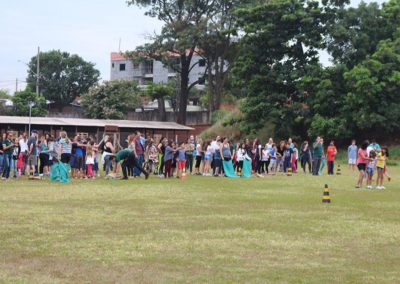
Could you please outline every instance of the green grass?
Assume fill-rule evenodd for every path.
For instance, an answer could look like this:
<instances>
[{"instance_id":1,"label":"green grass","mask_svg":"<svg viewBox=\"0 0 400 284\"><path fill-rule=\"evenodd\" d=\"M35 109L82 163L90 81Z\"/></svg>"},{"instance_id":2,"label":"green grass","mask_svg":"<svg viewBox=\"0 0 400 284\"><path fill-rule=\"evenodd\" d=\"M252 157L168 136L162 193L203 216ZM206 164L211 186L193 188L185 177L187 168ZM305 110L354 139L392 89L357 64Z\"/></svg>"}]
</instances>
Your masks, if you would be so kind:
<instances>
[{"instance_id":1,"label":"green grass","mask_svg":"<svg viewBox=\"0 0 400 284\"><path fill-rule=\"evenodd\" d=\"M244 180L190 177L186 180L162 180L152 177L148 180L112 181L73 181L67 185L38 181L19 180L0 183L0 283L179 283L266 283L400 283L400 197L398 168L391 168L393 180L384 191L354 190L355 176L342 167L343 176L319 177L304 176L255 178ZM331 188L332 204L322 204L322 194L325 182Z\"/></svg>"}]
</instances>

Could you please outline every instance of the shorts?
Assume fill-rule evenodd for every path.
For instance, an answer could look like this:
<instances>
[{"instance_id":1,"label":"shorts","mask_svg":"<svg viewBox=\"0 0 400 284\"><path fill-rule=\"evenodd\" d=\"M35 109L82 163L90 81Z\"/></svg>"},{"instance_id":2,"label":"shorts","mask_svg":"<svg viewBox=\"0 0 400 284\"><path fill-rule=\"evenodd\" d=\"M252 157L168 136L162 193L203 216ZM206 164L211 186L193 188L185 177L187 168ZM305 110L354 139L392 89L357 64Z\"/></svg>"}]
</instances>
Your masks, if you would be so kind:
<instances>
[{"instance_id":1,"label":"shorts","mask_svg":"<svg viewBox=\"0 0 400 284\"><path fill-rule=\"evenodd\" d=\"M64 153L62 154L61 155L61 162L65 164L68 164L69 163L71 158L71 154L69 153Z\"/></svg>"},{"instance_id":2,"label":"shorts","mask_svg":"<svg viewBox=\"0 0 400 284\"><path fill-rule=\"evenodd\" d=\"M211 161L212 159L212 155L207 155L206 153L205 158L206 161Z\"/></svg>"},{"instance_id":3,"label":"shorts","mask_svg":"<svg viewBox=\"0 0 400 284\"><path fill-rule=\"evenodd\" d=\"M179 160L178 163L178 169L181 169L179 170L184 169L185 169L186 163L186 161L184 160Z\"/></svg>"},{"instance_id":4,"label":"shorts","mask_svg":"<svg viewBox=\"0 0 400 284\"><path fill-rule=\"evenodd\" d=\"M356 159L349 159L348 162L349 165L356 165L357 163L356 164Z\"/></svg>"},{"instance_id":5,"label":"shorts","mask_svg":"<svg viewBox=\"0 0 400 284\"><path fill-rule=\"evenodd\" d=\"M27 163L28 165L33 166L37 166L37 159L36 155L30 155L28 158Z\"/></svg>"},{"instance_id":6,"label":"shorts","mask_svg":"<svg viewBox=\"0 0 400 284\"><path fill-rule=\"evenodd\" d=\"M374 175L374 170L375 169L371 168L368 167L366 171L368 175Z\"/></svg>"},{"instance_id":7,"label":"shorts","mask_svg":"<svg viewBox=\"0 0 400 284\"><path fill-rule=\"evenodd\" d=\"M270 168L274 168L275 167L276 161L275 159L271 159L270 162L269 166Z\"/></svg>"},{"instance_id":8,"label":"shorts","mask_svg":"<svg viewBox=\"0 0 400 284\"><path fill-rule=\"evenodd\" d=\"M84 166L83 156L76 156L75 159L75 167L72 167L80 170L81 170L85 167Z\"/></svg>"},{"instance_id":9,"label":"shorts","mask_svg":"<svg viewBox=\"0 0 400 284\"><path fill-rule=\"evenodd\" d=\"M361 163L357 165L357 167L359 170L360 171L365 171L366 169L366 164L362 163Z\"/></svg>"},{"instance_id":10,"label":"shorts","mask_svg":"<svg viewBox=\"0 0 400 284\"><path fill-rule=\"evenodd\" d=\"M377 167L377 171L380 172L381 171L385 171L385 169L380 167Z\"/></svg>"},{"instance_id":11,"label":"shorts","mask_svg":"<svg viewBox=\"0 0 400 284\"><path fill-rule=\"evenodd\" d=\"M199 168L201 163L202 157L200 156L196 156L196 159L195 168Z\"/></svg>"}]
</instances>

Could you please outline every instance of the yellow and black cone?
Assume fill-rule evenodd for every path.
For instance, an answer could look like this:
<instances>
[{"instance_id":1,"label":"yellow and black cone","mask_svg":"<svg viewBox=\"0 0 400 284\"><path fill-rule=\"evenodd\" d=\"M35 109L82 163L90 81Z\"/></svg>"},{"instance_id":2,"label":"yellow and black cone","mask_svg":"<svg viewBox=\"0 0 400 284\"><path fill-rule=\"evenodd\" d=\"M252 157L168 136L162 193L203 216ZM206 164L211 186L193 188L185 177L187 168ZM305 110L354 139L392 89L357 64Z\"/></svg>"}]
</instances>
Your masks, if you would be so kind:
<instances>
[{"instance_id":1,"label":"yellow and black cone","mask_svg":"<svg viewBox=\"0 0 400 284\"><path fill-rule=\"evenodd\" d=\"M292 176L292 168L290 167L288 168L287 168L286 172L287 176Z\"/></svg>"},{"instance_id":2,"label":"yellow and black cone","mask_svg":"<svg viewBox=\"0 0 400 284\"><path fill-rule=\"evenodd\" d=\"M327 184L326 183L323 195L323 199L322 202L325 203L330 203L331 201L331 199L329 189Z\"/></svg>"},{"instance_id":3,"label":"yellow and black cone","mask_svg":"<svg viewBox=\"0 0 400 284\"><path fill-rule=\"evenodd\" d=\"M340 175L341 175L341 172L340 163L337 168L337 173L335 174Z\"/></svg>"}]
</instances>

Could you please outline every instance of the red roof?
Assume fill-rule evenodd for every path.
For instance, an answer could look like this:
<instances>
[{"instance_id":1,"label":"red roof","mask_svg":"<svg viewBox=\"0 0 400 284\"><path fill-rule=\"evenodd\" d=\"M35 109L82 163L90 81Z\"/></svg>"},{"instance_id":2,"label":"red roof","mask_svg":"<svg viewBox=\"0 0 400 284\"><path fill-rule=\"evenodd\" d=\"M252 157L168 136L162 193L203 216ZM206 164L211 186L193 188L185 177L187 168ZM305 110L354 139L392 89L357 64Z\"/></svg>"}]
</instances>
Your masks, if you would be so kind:
<instances>
[{"instance_id":1,"label":"red roof","mask_svg":"<svg viewBox=\"0 0 400 284\"><path fill-rule=\"evenodd\" d=\"M126 59L123 54L124 53L116 52L111 52L111 61L121 61L126 60Z\"/></svg>"}]
</instances>

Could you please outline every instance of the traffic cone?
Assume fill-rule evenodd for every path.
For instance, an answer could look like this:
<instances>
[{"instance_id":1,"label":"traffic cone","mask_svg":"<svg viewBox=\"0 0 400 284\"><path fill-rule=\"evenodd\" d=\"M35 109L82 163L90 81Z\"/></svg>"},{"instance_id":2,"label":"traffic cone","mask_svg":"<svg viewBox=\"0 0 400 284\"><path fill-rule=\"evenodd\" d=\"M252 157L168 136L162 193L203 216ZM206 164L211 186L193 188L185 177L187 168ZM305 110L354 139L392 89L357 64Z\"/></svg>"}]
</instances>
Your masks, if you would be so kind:
<instances>
[{"instance_id":1,"label":"traffic cone","mask_svg":"<svg viewBox=\"0 0 400 284\"><path fill-rule=\"evenodd\" d=\"M323 199L322 202L325 203L330 203L331 201L331 199L328 186L326 183L323 195Z\"/></svg>"},{"instance_id":2,"label":"traffic cone","mask_svg":"<svg viewBox=\"0 0 400 284\"><path fill-rule=\"evenodd\" d=\"M337 173L337 175L341 175L341 171L340 164L338 164L337 171L336 175Z\"/></svg>"},{"instance_id":3,"label":"traffic cone","mask_svg":"<svg viewBox=\"0 0 400 284\"><path fill-rule=\"evenodd\" d=\"M287 167L287 173L286 171L287 176L292 176L292 169L290 166L288 169Z\"/></svg>"}]
</instances>

